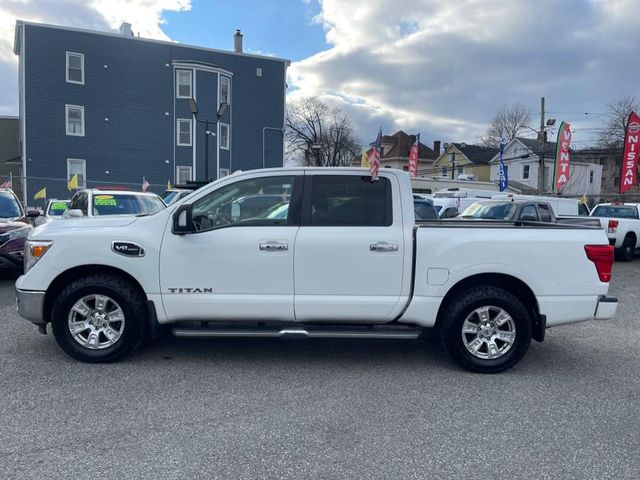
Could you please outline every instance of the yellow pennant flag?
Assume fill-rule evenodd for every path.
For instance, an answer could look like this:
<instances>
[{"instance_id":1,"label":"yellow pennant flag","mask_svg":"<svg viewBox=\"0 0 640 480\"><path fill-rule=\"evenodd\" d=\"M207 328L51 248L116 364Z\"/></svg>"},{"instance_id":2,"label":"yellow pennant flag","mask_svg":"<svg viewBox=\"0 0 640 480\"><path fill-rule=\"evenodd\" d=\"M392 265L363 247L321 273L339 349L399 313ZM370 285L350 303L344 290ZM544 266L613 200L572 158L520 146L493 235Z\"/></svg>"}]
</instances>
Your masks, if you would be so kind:
<instances>
[{"instance_id":1,"label":"yellow pennant flag","mask_svg":"<svg viewBox=\"0 0 640 480\"><path fill-rule=\"evenodd\" d=\"M364 148L362 152L361 163L361 167L368 168L370 167L367 152Z\"/></svg>"},{"instance_id":2,"label":"yellow pennant flag","mask_svg":"<svg viewBox=\"0 0 640 480\"><path fill-rule=\"evenodd\" d=\"M34 196L34 200L41 199L46 199L46 187L38 191Z\"/></svg>"},{"instance_id":3,"label":"yellow pennant flag","mask_svg":"<svg viewBox=\"0 0 640 480\"><path fill-rule=\"evenodd\" d=\"M580 200L580 204L581 203L588 206L588 199L585 193L581 198Z\"/></svg>"},{"instance_id":4,"label":"yellow pennant flag","mask_svg":"<svg viewBox=\"0 0 640 480\"><path fill-rule=\"evenodd\" d=\"M78 181L77 174L74 174L72 178L69 180L67 188L70 191L74 189L78 189Z\"/></svg>"}]
</instances>

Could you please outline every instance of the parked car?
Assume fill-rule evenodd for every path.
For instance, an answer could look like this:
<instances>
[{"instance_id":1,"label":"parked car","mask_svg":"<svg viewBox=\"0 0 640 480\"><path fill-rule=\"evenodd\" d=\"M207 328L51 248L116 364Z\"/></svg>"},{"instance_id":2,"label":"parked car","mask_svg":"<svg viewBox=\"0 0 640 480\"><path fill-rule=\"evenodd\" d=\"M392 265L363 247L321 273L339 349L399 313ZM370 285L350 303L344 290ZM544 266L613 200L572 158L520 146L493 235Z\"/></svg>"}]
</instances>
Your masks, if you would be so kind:
<instances>
[{"instance_id":1,"label":"parked car","mask_svg":"<svg viewBox=\"0 0 640 480\"><path fill-rule=\"evenodd\" d=\"M188 195L194 191L190 189L184 189L172 188L174 189L169 189L164 192L162 196L163 201L168 205L172 204Z\"/></svg>"},{"instance_id":2,"label":"parked car","mask_svg":"<svg viewBox=\"0 0 640 480\"><path fill-rule=\"evenodd\" d=\"M86 189L77 192L71 199L67 210L63 215L63 219L102 216L109 215L139 215L154 214L166 208L166 205L160 197L154 193L149 192L114 190Z\"/></svg>"},{"instance_id":3,"label":"parked car","mask_svg":"<svg viewBox=\"0 0 640 480\"><path fill-rule=\"evenodd\" d=\"M510 194L498 194L491 197L491 199L502 200L531 201L529 202L544 202L550 205L555 216L559 218L568 218L578 216L587 217L590 213L588 206L584 204L581 200L574 198L565 198L557 196L528 195Z\"/></svg>"},{"instance_id":4,"label":"parked car","mask_svg":"<svg viewBox=\"0 0 640 480\"><path fill-rule=\"evenodd\" d=\"M416 221L421 221L436 220L439 218L436 209L433 204L433 200L429 199L416 199L414 195L414 201L413 199L415 217Z\"/></svg>"},{"instance_id":5,"label":"parked car","mask_svg":"<svg viewBox=\"0 0 640 480\"><path fill-rule=\"evenodd\" d=\"M600 222L592 218L579 216L571 217L556 217L550 203L540 201L518 200L512 199L510 200L486 200L477 202L467 208L458 218L465 219L477 219L492 220L540 222L569 224L594 227L600 228Z\"/></svg>"},{"instance_id":6,"label":"parked car","mask_svg":"<svg viewBox=\"0 0 640 480\"><path fill-rule=\"evenodd\" d=\"M49 321L59 346L72 357L87 362L114 362L136 349L147 336L156 337L160 325L170 325L177 337L281 336L347 338L418 338L425 328L436 328L445 350L466 369L490 374L510 368L523 357L532 338L542 342L547 327L597 318L609 318L616 313L617 299L607 297L614 252L602 230L554 225L432 221L416 225L409 175L397 169L382 169L374 183L364 170L283 168L243 172L205 186L187 200L150 216L102 218L91 222L68 220L85 226L81 229L66 228L65 222L51 222L31 232L26 246L25 273L15 284L19 314L39 326L41 333ZM280 190L281 201L289 203L286 219L273 221L270 208L256 216L243 217L240 198Z\"/></svg>"},{"instance_id":7,"label":"parked car","mask_svg":"<svg viewBox=\"0 0 640 480\"><path fill-rule=\"evenodd\" d=\"M23 255L24 245L27 235L32 228L29 219L17 197L11 189L0 189L0 270L21 271L23 268ZM30 214L31 218L36 214Z\"/></svg>"},{"instance_id":8,"label":"parked car","mask_svg":"<svg viewBox=\"0 0 640 480\"><path fill-rule=\"evenodd\" d=\"M636 203L602 203L595 206L590 216L598 218L602 226L606 231L610 244L615 247L615 254L617 259L624 261L629 261L633 260L636 250L640 247L639 243L640 235L640 204Z\"/></svg>"}]
</instances>

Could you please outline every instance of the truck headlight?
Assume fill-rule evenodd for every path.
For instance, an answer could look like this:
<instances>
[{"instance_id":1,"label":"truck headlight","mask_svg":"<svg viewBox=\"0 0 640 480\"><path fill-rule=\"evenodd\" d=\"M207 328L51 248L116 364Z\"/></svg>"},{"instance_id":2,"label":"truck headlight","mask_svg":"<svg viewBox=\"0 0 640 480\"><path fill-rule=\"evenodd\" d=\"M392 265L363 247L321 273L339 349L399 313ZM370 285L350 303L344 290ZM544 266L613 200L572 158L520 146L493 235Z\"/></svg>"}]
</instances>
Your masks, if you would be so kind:
<instances>
[{"instance_id":1,"label":"truck headlight","mask_svg":"<svg viewBox=\"0 0 640 480\"><path fill-rule=\"evenodd\" d=\"M44 241L28 240L25 244L24 261L24 273L26 274L44 255L49 249L54 242L43 240Z\"/></svg>"}]
</instances>

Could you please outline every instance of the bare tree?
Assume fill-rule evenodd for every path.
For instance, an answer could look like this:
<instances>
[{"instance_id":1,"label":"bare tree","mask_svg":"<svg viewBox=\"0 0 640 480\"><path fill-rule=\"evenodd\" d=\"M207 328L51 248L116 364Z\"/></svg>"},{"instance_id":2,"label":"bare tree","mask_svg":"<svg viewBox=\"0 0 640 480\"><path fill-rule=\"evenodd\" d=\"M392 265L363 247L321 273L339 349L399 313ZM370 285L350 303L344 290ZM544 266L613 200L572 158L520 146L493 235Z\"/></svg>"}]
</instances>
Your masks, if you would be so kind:
<instances>
[{"instance_id":1,"label":"bare tree","mask_svg":"<svg viewBox=\"0 0 640 480\"><path fill-rule=\"evenodd\" d=\"M287 143L287 148L290 154L303 157L305 166L347 166L359 155L361 146L355 139L351 118L339 108L332 109L316 97L306 97L288 104L285 125L285 132Z\"/></svg>"},{"instance_id":2,"label":"bare tree","mask_svg":"<svg viewBox=\"0 0 640 480\"><path fill-rule=\"evenodd\" d=\"M492 147L498 147L504 132L507 141L511 140L523 132L530 129L531 117L531 109L520 103L517 103L509 107L504 106L497 112L484 136L480 136L480 141L482 145Z\"/></svg>"},{"instance_id":3,"label":"bare tree","mask_svg":"<svg viewBox=\"0 0 640 480\"><path fill-rule=\"evenodd\" d=\"M599 147L606 148L623 148L625 133L627 126L628 117L632 111L640 112L640 102L635 97L624 97L608 105L605 122L598 136L597 142Z\"/></svg>"}]
</instances>

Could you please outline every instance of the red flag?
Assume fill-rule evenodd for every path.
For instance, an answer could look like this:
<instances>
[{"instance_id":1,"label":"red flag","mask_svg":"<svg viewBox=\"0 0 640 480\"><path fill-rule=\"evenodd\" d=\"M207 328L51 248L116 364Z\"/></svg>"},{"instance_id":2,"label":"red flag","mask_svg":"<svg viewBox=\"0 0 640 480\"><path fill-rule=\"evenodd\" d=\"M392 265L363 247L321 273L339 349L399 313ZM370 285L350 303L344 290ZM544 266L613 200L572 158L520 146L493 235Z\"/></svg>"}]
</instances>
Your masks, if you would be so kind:
<instances>
[{"instance_id":1,"label":"red flag","mask_svg":"<svg viewBox=\"0 0 640 480\"><path fill-rule=\"evenodd\" d=\"M640 149L639 141L640 135L640 118L635 112L631 112L628 120L624 143L623 161L620 185L620 193L624 193L632 187L637 184L637 176L638 156Z\"/></svg>"},{"instance_id":2,"label":"red flag","mask_svg":"<svg viewBox=\"0 0 640 480\"><path fill-rule=\"evenodd\" d=\"M420 142L420 134L416 134L416 139L411 148L409 154L408 172L411 177L417 177L418 171L419 144Z\"/></svg>"},{"instance_id":3,"label":"red flag","mask_svg":"<svg viewBox=\"0 0 640 480\"><path fill-rule=\"evenodd\" d=\"M145 191L149 188L150 184L146 179L147 178L143 177L142 190Z\"/></svg>"},{"instance_id":4,"label":"red flag","mask_svg":"<svg viewBox=\"0 0 640 480\"><path fill-rule=\"evenodd\" d=\"M372 145L372 149L369 155L370 172L372 177L374 180L378 178L379 166L380 166L382 135L382 129L380 128L377 139Z\"/></svg>"},{"instance_id":5,"label":"red flag","mask_svg":"<svg viewBox=\"0 0 640 480\"><path fill-rule=\"evenodd\" d=\"M571 176L570 167L570 147L572 135L570 128L570 123L562 122L559 127L557 140L556 153L554 172L554 180L553 189L554 193L559 192L568 182Z\"/></svg>"}]
</instances>

